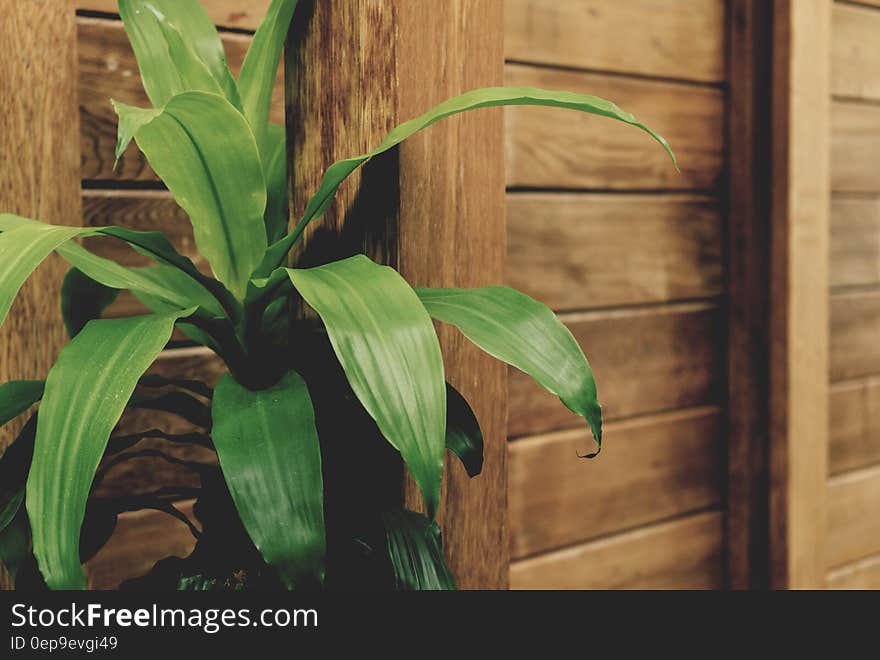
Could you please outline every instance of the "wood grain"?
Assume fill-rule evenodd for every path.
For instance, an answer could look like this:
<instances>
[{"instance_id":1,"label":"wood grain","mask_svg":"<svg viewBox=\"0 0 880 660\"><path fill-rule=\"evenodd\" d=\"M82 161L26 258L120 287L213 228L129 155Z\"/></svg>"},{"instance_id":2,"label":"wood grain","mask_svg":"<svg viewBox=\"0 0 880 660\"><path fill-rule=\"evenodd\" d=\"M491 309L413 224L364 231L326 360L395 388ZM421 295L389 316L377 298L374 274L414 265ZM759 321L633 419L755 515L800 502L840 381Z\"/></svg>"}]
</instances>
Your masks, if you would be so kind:
<instances>
[{"instance_id":1,"label":"wood grain","mask_svg":"<svg viewBox=\"0 0 880 660\"><path fill-rule=\"evenodd\" d=\"M827 525L826 549L827 567L834 568L880 552L880 517L877 513L880 502L880 466L873 466L868 468L845 473L831 478L828 482Z\"/></svg>"},{"instance_id":2,"label":"wood grain","mask_svg":"<svg viewBox=\"0 0 880 660\"><path fill-rule=\"evenodd\" d=\"M505 56L509 59L524 62L715 82L724 80L724 31L725 9L723 0L695 0L672 3L661 0L630 0L626 2L611 0L507 0L505 6ZM625 41L612 37L626 34Z\"/></svg>"},{"instance_id":3,"label":"wood grain","mask_svg":"<svg viewBox=\"0 0 880 660\"><path fill-rule=\"evenodd\" d=\"M880 589L880 555L875 555L841 567L829 572L826 579L828 589L865 589L875 590Z\"/></svg>"},{"instance_id":4,"label":"wood grain","mask_svg":"<svg viewBox=\"0 0 880 660\"><path fill-rule=\"evenodd\" d=\"M722 587L722 515L717 512L707 512L660 524L650 526L578 546L515 562L511 566L511 589L718 589Z\"/></svg>"},{"instance_id":5,"label":"wood grain","mask_svg":"<svg viewBox=\"0 0 880 660\"><path fill-rule=\"evenodd\" d=\"M79 48L79 97L81 124L82 179L111 182L128 181L156 181L155 175L133 142L114 169L117 118L110 104L110 99L137 106L151 107L141 84L136 61L127 40L121 21L79 17L77 21ZM226 33L222 37L231 70L237 75L251 39L248 35ZM272 107L272 120L277 123L284 123L283 97L280 71Z\"/></svg>"},{"instance_id":6,"label":"wood grain","mask_svg":"<svg viewBox=\"0 0 880 660\"><path fill-rule=\"evenodd\" d=\"M877 341L878 333L880 329L880 290L838 292L831 296L830 343L830 378L832 382L853 379L880 373L880 345Z\"/></svg>"},{"instance_id":7,"label":"wood grain","mask_svg":"<svg viewBox=\"0 0 880 660\"><path fill-rule=\"evenodd\" d=\"M716 408L700 408L607 424L605 431L603 453L594 461L579 460L576 455L591 450L592 440L587 430L572 430L514 441L510 446L510 514L512 557L519 558L689 512L707 509L720 503L723 441L720 411Z\"/></svg>"},{"instance_id":8,"label":"wood grain","mask_svg":"<svg viewBox=\"0 0 880 660\"><path fill-rule=\"evenodd\" d=\"M77 56L74 16L66 3L0 0L0 48L5 54L0 63L0 97L4 100L0 131L0 149L4 160L0 170L0 210L63 225L79 224L81 213L78 170L79 146L76 136L77 116L76 62ZM0 334L0 382L26 378L44 378L65 340L58 302L64 267L60 259L51 256L21 290ZM9 424L0 433L0 448L5 447L17 431L18 424ZM0 568L0 588L12 586L4 569Z\"/></svg>"},{"instance_id":9,"label":"wood grain","mask_svg":"<svg viewBox=\"0 0 880 660\"><path fill-rule=\"evenodd\" d=\"M880 195L856 196L838 194L833 196L831 214L831 287L863 286L880 284Z\"/></svg>"},{"instance_id":10,"label":"wood grain","mask_svg":"<svg viewBox=\"0 0 880 660\"><path fill-rule=\"evenodd\" d=\"M720 186L723 162L724 96L720 89L511 64L505 68L505 84L560 89L608 98L667 138L679 159L681 173L676 172L667 155L649 136L632 127L602 118L548 108L509 108L505 111L506 135L507 185L517 187L563 189L614 189L716 190Z\"/></svg>"},{"instance_id":11,"label":"wood grain","mask_svg":"<svg viewBox=\"0 0 880 660\"><path fill-rule=\"evenodd\" d=\"M837 383L831 386L829 409L830 413L829 470L832 475L880 462L880 378L866 378L857 380Z\"/></svg>"},{"instance_id":12,"label":"wood grain","mask_svg":"<svg viewBox=\"0 0 880 660\"><path fill-rule=\"evenodd\" d=\"M216 25L228 28L247 30L256 30L270 4L270 0L199 0L201 4ZM113 14L118 14L118 0L75 0L76 10L103 12Z\"/></svg>"},{"instance_id":13,"label":"wood grain","mask_svg":"<svg viewBox=\"0 0 880 660\"><path fill-rule=\"evenodd\" d=\"M591 361L606 419L615 419L719 402L721 394L721 319L715 305L699 303L614 311L602 311L563 315L562 319L571 330ZM583 420L566 409L557 398L543 390L521 372L511 368L509 372L509 436L514 437L583 425Z\"/></svg>"},{"instance_id":14,"label":"wood grain","mask_svg":"<svg viewBox=\"0 0 880 660\"><path fill-rule=\"evenodd\" d=\"M838 96L861 99L880 100L880 48L877 48L877 36L880 31L880 12L872 8L839 3L834 4L833 15L832 52L832 93Z\"/></svg>"},{"instance_id":15,"label":"wood grain","mask_svg":"<svg viewBox=\"0 0 880 660\"><path fill-rule=\"evenodd\" d=\"M559 311L718 296L724 289L722 266L721 215L719 202L711 197L684 195L657 195L510 193L507 198L508 234L507 283Z\"/></svg>"},{"instance_id":16,"label":"wood grain","mask_svg":"<svg viewBox=\"0 0 880 660\"><path fill-rule=\"evenodd\" d=\"M880 179L875 175L880 167L880 106L850 101L834 101L832 105L831 175L833 192L880 193Z\"/></svg>"}]
</instances>

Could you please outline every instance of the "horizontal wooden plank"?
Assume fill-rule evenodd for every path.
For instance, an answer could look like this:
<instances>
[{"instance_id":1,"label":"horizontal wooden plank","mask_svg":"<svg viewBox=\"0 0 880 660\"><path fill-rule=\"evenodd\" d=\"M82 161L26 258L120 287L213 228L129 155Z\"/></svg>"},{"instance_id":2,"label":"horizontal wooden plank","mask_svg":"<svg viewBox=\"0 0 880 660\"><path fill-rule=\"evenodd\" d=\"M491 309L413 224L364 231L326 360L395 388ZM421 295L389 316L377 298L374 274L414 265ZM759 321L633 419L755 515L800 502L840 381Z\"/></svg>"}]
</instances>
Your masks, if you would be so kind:
<instances>
[{"instance_id":1,"label":"horizontal wooden plank","mask_svg":"<svg viewBox=\"0 0 880 660\"><path fill-rule=\"evenodd\" d=\"M650 526L578 546L511 563L510 581L512 589L719 589L722 585L722 515L718 512L707 512L664 523Z\"/></svg>"},{"instance_id":2,"label":"horizontal wooden plank","mask_svg":"<svg viewBox=\"0 0 880 660\"><path fill-rule=\"evenodd\" d=\"M121 515L112 537L102 550L85 565L89 588L101 590L115 589L125 580L146 574L158 560L171 556L186 557L192 550L196 541L185 524L161 512L144 510ZM177 505L179 509L193 520L192 511L193 502L189 501Z\"/></svg>"},{"instance_id":3,"label":"horizontal wooden plank","mask_svg":"<svg viewBox=\"0 0 880 660\"><path fill-rule=\"evenodd\" d=\"M216 25L228 28L248 30L256 30L270 3L270 0L200 0L200 2ZM118 0L75 0L75 6L77 10L118 14Z\"/></svg>"},{"instance_id":4,"label":"horizontal wooden plank","mask_svg":"<svg viewBox=\"0 0 880 660\"><path fill-rule=\"evenodd\" d=\"M855 379L880 373L880 303L880 290L836 292L831 297L830 366L830 377L832 382Z\"/></svg>"},{"instance_id":5,"label":"horizontal wooden plank","mask_svg":"<svg viewBox=\"0 0 880 660\"><path fill-rule=\"evenodd\" d=\"M665 0L565 0L505 0L505 58L525 62L705 81L724 80L725 8L723 0L695 0L671 3Z\"/></svg>"},{"instance_id":6,"label":"horizontal wooden plank","mask_svg":"<svg viewBox=\"0 0 880 660\"><path fill-rule=\"evenodd\" d=\"M557 310L568 310L717 296L723 292L721 217L719 201L710 197L677 195L509 193L507 204L508 234L507 272L508 283Z\"/></svg>"},{"instance_id":7,"label":"horizontal wooden plank","mask_svg":"<svg viewBox=\"0 0 880 660\"><path fill-rule=\"evenodd\" d=\"M828 484L827 511L827 539L826 554L828 567L832 569L875 554L880 554L880 465L846 473L830 478Z\"/></svg>"},{"instance_id":8,"label":"horizontal wooden plank","mask_svg":"<svg viewBox=\"0 0 880 660\"><path fill-rule=\"evenodd\" d=\"M157 179L134 143L127 150L114 171L116 133L116 116L110 104L110 98L132 105L149 107L149 103L140 81L137 65L120 21L103 19L78 18L79 85L82 165L82 179L116 181L147 181ZM222 36L230 67L237 74L251 39L249 35L226 33ZM272 109L272 121L284 123L283 92L280 80L276 83Z\"/></svg>"},{"instance_id":9,"label":"horizontal wooden plank","mask_svg":"<svg viewBox=\"0 0 880 660\"><path fill-rule=\"evenodd\" d=\"M826 585L828 589L866 589L875 590L880 589L880 554L835 569L827 574Z\"/></svg>"},{"instance_id":10,"label":"horizontal wooden plank","mask_svg":"<svg viewBox=\"0 0 880 660\"><path fill-rule=\"evenodd\" d=\"M704 510L719 504L723 454L720 410L716 408L701 408L613 423L606 425L603 453L594 461L577 460L576 455L592 450L592 438L586 430L579 429L514 441L509 446L509 514L513 559L526 556L693 511Z\"/></svg>"},{"instance_id":11,"label":"horizontal wooden plank","mask_svg":"<svg viewBox=\"0 0 880 660\"><path fill-rule=\"evenodd\" d=\"M880 195L856 196L835 195L832 200L831 227L831 251L830 274L832 287L873 285L880 284Z\"/></svg>"},{"instance_id":12,"label":"horizontal wooden plank","mask_svg":"<svg viewBox=\"0 0 880 660\"><path fill-rule=\"evenodd\" d=\"M721 90L707 87L541 68L524 65L506 65L505 81L508 85L531 86L592 94L612 100L668 139L678 157L682 173L677 172L664 152L649 136L630 126L602 118L564 110L545 108L506 108L506 132L507 184L511 187L630 190L634 189L715 190L720 185L723 162L724 96Z\"/></svg>"},{"instance_id":13,"label":"horizontal wooden plank","mask_svg":"<svg viewBox=\"0 0 880 660\"><path fill-rule=\"evenodd\" d=\"M681 304L668 306L568 314L563 319L591 360L606 420L716 403L720 396L722 330L718 308L710 304ZM519 371L511 368L509 372L509 435L513 437L580 426L585 422L566 409L558 399L541 388Z\"/></svg>"},{"instance_id":14,"label":"horizontal wooden plank","mask_svg":"<svg viewBox=\"0 0 880 660\"><path fill-rule=\"evenodd\" d=\"M880 178L876 174L880 169L880 105L838 100L832 103L831 177L832 181L832 190L836 192L852 192L875 193L880 192Z\"/></svg>"},{"instance_id":15,"label":"horizontal wooden plank","mask_svg":"<svg viewBox=\"0 0 880 660\"><path fill-rule=\"evenodd\" d=\"M835 3L833 10L832 37L832 74L831 83L832 93L839 96L864 99L880 100L880 48L877 48L877 40L880 33L880 12L873 8Z\"/></svg>"},{"instance_id":16,"label":"horizontal wooden plank","mask_svg":"<svg viewBox=\"0 0 880 660\"><path fill-rule=\"evenodd\" d=\"M834 384L831 388L829 409L830 419L829 470L831 475L867 466L880 462L880 378L867 378L854 381L847 381Z\"/></svg>"}]
</instances>

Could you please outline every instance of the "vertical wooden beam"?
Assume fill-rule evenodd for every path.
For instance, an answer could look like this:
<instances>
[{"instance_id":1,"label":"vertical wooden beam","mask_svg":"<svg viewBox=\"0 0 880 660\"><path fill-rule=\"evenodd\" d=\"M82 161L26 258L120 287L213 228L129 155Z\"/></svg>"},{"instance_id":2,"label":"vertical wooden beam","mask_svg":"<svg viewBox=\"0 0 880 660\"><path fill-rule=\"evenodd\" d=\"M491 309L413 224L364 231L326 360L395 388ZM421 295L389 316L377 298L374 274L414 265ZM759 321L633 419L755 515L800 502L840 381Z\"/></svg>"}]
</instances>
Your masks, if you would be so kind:
<instances>
[{"instance_id":1,"label":"vertical wooden beam","mask_svg":"<svg viewBox=\"0 0 880 660\"><path fill-rule=\"evenodd\" d=\"M766 588L768 584L768 450L769 436L769 299L771 183L772 5L764 0L730 0L728 19L728 177L727 211L728 345L727 370L728 464L726 533L727 585L734 589Z\"/></svg>"},{"instance_id":2,"label":"vertical wooden beam","mask_svg":"<svg viewBox=\"0 0 880 660\"><path fill-rule=\"evenodd\" d=\"M445 0L441 3L376 0L323 0L301 4L287 47L288 121L293 167L293 217L302 213L308 192L316 189L322 170L336 159L361 153L378 143L392 126L423 112L446 97L477 87L501 84L503 73L502 0ZM469 116L451 119L406 142L397 152L372 163L344 187L327 216L309 233L297 258L304 263L321 262L363 250L398 267L412 285L471 286L502 283L505 246L502 117L500 110L483 110ZM445 551L461 588L506 588L509 550L506 503L506 368L469 346L456 332L441 327L441 342L447 366L447 378L473 403L485 433L486 457L483 475L470 481L455 460L448 461L442 511ZM406 503L417 506L416 492L407 486Z\"/></svg>"},{"instance_id":3,"label":"vertical wooden beam","mask_svg":"<svg viewBox=\"0 0 880 660\"><path fill-rule=\"evenodd\" d=\"M0 124L0 212L10 212L56 224L81 224L76 35L74 9L66 0L0 0L0 53L0 97L3 108ZM0 333L0 382L24 378L44 378L65 338L59 311L59 291L64 268L61 260L53 256L32 276L19 295ZM6 446L17 428L10 425L0 435L0 446ZM10 585L3 579L2 586Z\"/></svg>"},{"instance_id":4,"label":"vertical wooden beam","mask_svg":"<svg viewBox=\"0 0 880 660\"><path fill-rule=\"evenodd\" d=\"M828 431L829 249L830 181L829 173L831 0L774 0L773 197L771 282L771 448L770 517L771 585L775 588L815 588L824 585L825 509Z\"/></svg>"}]
</instances>

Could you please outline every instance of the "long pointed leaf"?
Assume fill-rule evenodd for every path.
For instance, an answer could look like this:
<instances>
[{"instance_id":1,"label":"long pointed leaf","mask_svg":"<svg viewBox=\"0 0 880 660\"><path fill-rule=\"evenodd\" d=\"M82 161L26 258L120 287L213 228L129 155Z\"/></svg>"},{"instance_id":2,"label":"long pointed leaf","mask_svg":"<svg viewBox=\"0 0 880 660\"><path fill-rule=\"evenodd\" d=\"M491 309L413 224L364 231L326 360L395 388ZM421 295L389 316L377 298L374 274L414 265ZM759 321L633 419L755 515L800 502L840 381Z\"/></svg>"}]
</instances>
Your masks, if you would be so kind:
<instances>
[{"instance_id":1,"label":"long pointed leaf","mask_svg":"<svg viewBox=\"0 0 880 660\"><path fill-rule=\"evenodd\" d=\"M385 438L399 451L420 488L430 517L435 516L439 502L445 443L446 395L443 364L438 340L431 319L405 280L393 269L377 265L362 254L312 269L289 269L288 273L294 285L307 303L317 311L326 326L330 341L356 396L375 421Z\"/></svg>"},{"instance_id":2,"label":"long pointed leaf","mask_svg":"<svg viewBox=\"0 0 880 660\"><path fill-rule=\"evenodd\" d=\"M321 457L312 404L306 384L298 374L290 371L276 386L260 391L250 391L226 375L216 387L212 408L213 424L212 434L223 474L245 528L267 562L276 567L288 589L307 581L323 581L325 545Z\"/></svg>"},{"instance_id":3,"label":"long pointed leaf","mask_svg":"<svg viewBox=\"0 0 880 660\"><path fill-rule=\"evenodd\" d=\"M395 589L403 591L440 590L453 590L457 587L443 555L439 528L436 522L412 511L401 510L384 513L382 517L386 532L386 544L395 580Z\"/></svg>"},{"instance_id":4,"label":"long pointed leaf","mask_svg":"<svg viewBox=\"0 0 880 660\"><path fill-rule=\"evenodd\" d=\"M484 446L482 430L474 413L467 401L456 389L447 383L447 412L446 435L446 448L460 459L469 477L478 476L482 470L484 455Z\"/></svg>"},{"instance_id":5,"label":"long pointed leaf","mask_svg":"<svg viewBox=\"0 0 880 660\"><path fill-rule=\"evenodd\" d=\"M33 534L34 553L47 584L54 589L85 588L85 577L81 568L79 554L80 528L83 520L89 488L111 432L118 421L140 378L166 344L181 313L121 319L91 321L63 350L49 373L38 419L34 455L27 482L26 501Z\"/></svg>"},{"instance_id":6,"label":"long pointed leaf","mask_svg":"<svg viewBox=\"0 0 880 660\"><path fill-rule=\"evenodd\" d=\"M32 405L42 398L45 385L44 381L31 380L9 381L0 386L0 426L4 425L24 412Z\"/></svg>"},{"instance_id":7,"label":"long pointed leaf","mask_svg":"<svg viewBox=\"0 0 880 660\"><path fill-rule=\"evenodd\" d=\"M101 284L78 269L74 267L68 271L63 281L61 292L61 305L62 317L69 337L73 338L90 321L101 317L106 308L114 302L118 296L119 290Z\"/></svg>"},{"instance_id":8,"label":"long pointed leaf","mask_svg":"<svg viewBox=\"0 0 880 660\"><path fill-rule=\"evenodd\" d=\"M469 339L486 352L526 373L547 390L558 396L569 409L585 418L590 426L597 444L601 448L602 430L601 407L598 402L596 386L589 363L571 333L548 307L513 289L506 287L484 287L472 289L441 289L417 288L416 293L430 314L440 321L454 325Z\"/></svg>"},{"instance_id":9,"label":"long pointed leaf","mask_svg":"<svg viewBox=\"0 0 880 660\"><path fill-rule=\"evenodd\" d=\"M595 96L527 87L492 87L472 90L442 102L426 113L394 128L379 146L370 152L334 163L325 172L318 191L310 198L303 216L294 229L283 239L270 246L267 256L258 272L258 276L264 277L281 265L287 252L299 239L309 223L323 214L333 200L340 185L348 176L371 158L394 147L415 133L449 116L480 108L513 105L547 106L565 108L614 119L641 129L656 140L667 151L675 165L674 155L665 139L640 122L631 114L622 110L613 103Z\"/></svg>"},{"instance_id":10,"label":"long pointed leaf","mask_svg":"<svg viewBox=\"0 0 880 660\"><path fill-rule=\"evenodd\" d=\"M267 207L264 215L268 241L273 242L278 240L286 234L289 222L286 139L285 132L285 127L273 124L268 129L268 153L263 154L263 159L267 188Z\"/></svg>"}]
</instances>

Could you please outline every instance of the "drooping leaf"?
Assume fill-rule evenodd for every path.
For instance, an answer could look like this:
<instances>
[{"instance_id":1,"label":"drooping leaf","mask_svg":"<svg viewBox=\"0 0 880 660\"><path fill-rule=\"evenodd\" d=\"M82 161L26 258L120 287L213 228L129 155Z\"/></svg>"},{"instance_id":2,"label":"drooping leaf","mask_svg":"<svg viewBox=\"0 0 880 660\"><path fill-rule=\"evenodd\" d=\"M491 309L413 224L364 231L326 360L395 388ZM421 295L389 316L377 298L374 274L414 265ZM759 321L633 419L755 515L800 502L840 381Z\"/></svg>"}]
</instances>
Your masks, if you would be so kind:
<instances>
[{"instance_id":1,"label":"drooping leaf","mask_svg":"<svg viewBox=\"0 0 880 660\"><path fill-rule=\"evenodd\" d=\"M111 432L118 421L139 379L164 347L171 335L175 323L184 313L118 319L92 321L61 351L49 373L37 423L34 455L27 481L26 502L32 528L34 553L43 576L50 587L56 589L83 589L86 581L79 562L80 528L83 520L89 488Z\"/></svg>"},{"instance_id":2,"label":"drooping leaf","mask_svg":"<svg viewBox=\"0 0 880 660\"><path fill-rule=\"evenodd\" d=\"M241 300L244 296L248 281L263 257L267 244L264 214L267 199L266 186L256 143L246 120L228 101L218 95L202 92L188 92L173 97L158 115L138 128L133 136L152 167L168 187L191 221L197 247L210 264L216 277ZM130 111L123 104L115 103L116 111L123 115Z\"/></svg>"},{"instance_id":3,"label":"drooping leaf","mask_svg":"<svg viewBox=\"0 0 880 660\"><path fill-rule=\"evenodd\" d=\"M306 384L298 374L289 371L275 386L261 391L252 391L240 385L229 375L223 377L216 389L212 407L213 427L212 433L223 474L241 519L248 533L268 564L276 567L288 589L306 582L322 581L324 573L325 543L321 457L312 404Z\"/></svg>"},{"instance_id":4,"label":"drooping leaf","mask_svg":"<svg viewBox=\"0 0 880 660\"><path fill-rule=\"evenodd\" d=\"M449 116L480 108L513 105L543 106L565 108L614 119L641 129L656 140L667 151L675 165L674 155L665 139L640 122L631 114L624 111L611 102L594 96L561 91L552 91L529 87L493 87L472 90L461 95L446 100L424 114L395 127L378 147L367 153L333 163L325 172L318 191L310 198L305 211L295 228L284 238L271 245L265 259L258 272L258 276L264 277L282 264L285 256L289 250L299 239L309 223L324 213L334 198L339 186L348 176L371 158L394 147L415 133Z\"/></svg>"},{"instance_id":5,"label":"drooping leaf","mask_svg":"<svg viewBox=\"0 0 880 660\"><path fill-rule=\"evenodd\" d=\"M201 90L224 94L234 105L241 107L237 87L228 67L223 46L213 22L197 0L119 0L119 11L136 57L145 89L154 106L162 106L175 95L186 91Z\"/></svg>"},{"instance_id":6,"label":"drooping leaf","mask_svg":"<svg viewBox=\"0 0 880 660\"><path fill-rule=\"evenodd\" d=\"M0 386L0 427L24 412L32 405L42 398L45 382L36 380L9 381Z\"/></svg>"},{"instance_id":7,"label":"drooping leaf","mask_svg":"<svg viewBox=\"0 0 880 660\"><path fill-rule=\"evenodd\" d=\"M289 220L286 140L285 127L273 124L269 124L267 138L267 153L262 154L267 187L267 205L265 213L265 219L268 241L274 242L280 239L286 234Z\"/></svg>"},{"instance_id":8,"label":"drooping leaf","mask_svg":"<svg viewBox=\"0 0 880 660\"><path fill-rule=\"evenodd\" d=\"M26 477L32 460L36 430L36 415L33 415L23 427L13 442L5 449L0 461L0 529L5 528L11 521L19 510L24 497Z\"/></svg>"},{"instance_id":9,"label":"drooping leaf","mask_svg":"<svg viewBox=\"0 0 880 660\"><path fill-rule=\"evenodd\" d=\"M438 340L431 319L405 280L393 269L378 265L362 254L312 269L289 269L288 273L294 285L304 299L319 315L326 326L330 341L355 395L377 424L384 437L399 451L421 490L430 517L435 516L439 502L445 443L446 395L443 363Z\"/></svg>"},{"instance_id":10,"label":"drooping leaf","mask_svg":"<svg viewBox=\"0 0 880 660\"><path fill-rule=\"evenodd\" d=\"M507 287L484 287L472 289L443 289L417 288L416 293L433 318L457 327L469 339L487 353L523 371L543 387L560 398L569 409L585 418L598 445L601 449L602 429L601 407L597 399L597 389L589 363L571 333L549 308L526 295Z\"/></svg>"},{"instance_id":11,"label":"drooping leaf","mask_svg":"<svg viewBox=\"0 0 880 660\"><path fill-rule=\"evenodd\" d=\"M106 308L114 302L118 296L119 290L101 284L74 267L69 270L63 281L61 292L61 305L62 315L69 338L75 337L89 321L101 317Z\"/></svg>"},{"instance_id":12,"label":"drooping leaf","mask_svg":"<svg viewBox=\"0 0 880 660\"><path fill-rule=\"evenodd\" d=\"M293 14L298 0L273 0L249 47L239 75L239 87L244 114L250 124L262 152L266 152L265 145L272 93L283 46Z\"/></svg>"},{"instance_id":13,"label":"drooping leaf","mask_svg":"<svg viewBox=\"0 0 880 660\"><path fill-rule=\"evenodd\" d=\"M386 532L387 549L395 579L395 589L403 591L442 590L454 590L456 586L443 554L439 527L437 523L416 512L401 510L384 513L382 517Z\"/></svg>"},{"instance_id":14,"label":"drooping leaf","mask_svg":"<svg viewBox=\"0 0 880 660\"><path fill-rule=\"evenodd\" d=\"M30 556L30 533L27 516L24 510L19 508L10 524L6 525L0 532L0 561L5 566L11 577L15 578L22 563Z\"/></svg>"},{"instance_id":15,"label":"drooping leaf","mask_svg":"<svg viewBox=\"0 0 880 660\"><path fill-rule=\"evenodd\" d=\"M482 469L484 457L483 446L483 434L476 416L465 398L453 387L447 383L447 411L446 434L446 448L460 459L467 473L471 478L479 475Z\"/></svg>"}]
</instances>

